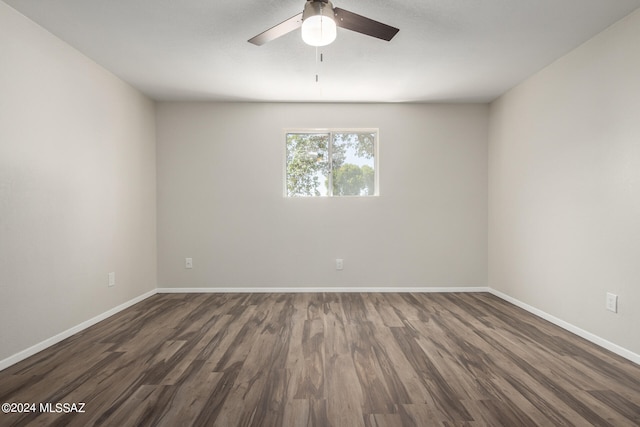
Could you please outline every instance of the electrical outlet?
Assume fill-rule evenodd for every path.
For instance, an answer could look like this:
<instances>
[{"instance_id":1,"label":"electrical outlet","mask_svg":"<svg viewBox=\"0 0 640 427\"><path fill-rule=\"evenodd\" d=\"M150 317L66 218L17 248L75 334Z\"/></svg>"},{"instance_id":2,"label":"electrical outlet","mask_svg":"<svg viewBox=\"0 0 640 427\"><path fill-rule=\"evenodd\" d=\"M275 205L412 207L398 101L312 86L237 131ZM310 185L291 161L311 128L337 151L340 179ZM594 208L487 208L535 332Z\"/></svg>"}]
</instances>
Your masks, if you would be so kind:
<instances>
[{"instance_id":1,"label":"electrical outlet","mask_svg":"<svg viewBox=\"0 0 640 427\"><path fill-rule=\"evenodd\" d=\"M344 264L343 259L336 259L336 270L343 270Z\"/></svg>"},{"instance_id":2,"label":"electrical outlet","mask_svg":"<svg viewBox=\"0 0 640 427\"><path fill-rule=\"evenodd\" d=\"M193 267L193 262L192 258L185 258L185 268L188 269L192 269Z\"/></svg>"},{"instance_id":3,"label":"electrical outlet","mask_svg":"<svg viewBox=\"0 0 640 427\"><path fill-rule=\"evenodd\" d=\"M108 287L112 287L115 286L115 272L112 272L108 273Z\"/></svg>"},{"instance_id":4,"label":"electrical outlet","mask_svg":"<svg viewBox=\"0 0 640 427\"><path fill-rule=\"evenodd\" d=\"M618 295L613 294L611 293L607 293L606 296L606 309L615 313L617 313L617 311Z\"/></svg>"}]
</instances>

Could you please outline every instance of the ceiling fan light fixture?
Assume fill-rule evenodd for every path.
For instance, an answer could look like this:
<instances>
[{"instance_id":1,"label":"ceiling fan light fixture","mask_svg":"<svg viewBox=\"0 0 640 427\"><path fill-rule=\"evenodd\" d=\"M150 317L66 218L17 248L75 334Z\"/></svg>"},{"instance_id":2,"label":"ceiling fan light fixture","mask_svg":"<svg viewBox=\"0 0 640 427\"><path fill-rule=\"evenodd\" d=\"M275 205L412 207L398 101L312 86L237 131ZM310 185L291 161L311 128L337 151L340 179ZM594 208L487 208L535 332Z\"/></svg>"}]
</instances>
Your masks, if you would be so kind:
<instances>
[{"instance_id":1,"label":"ceiling fan light fixture","mask_svg":"<svg viewBox=\"0 0 640 427\"><path fill-rule=\"evenodd\" d=\"M315 1L308 1L305 5L301 32L303 41L307 44L313 46L325 46L331 43L336 39L337 33L337 27L333 17L333 7L331 2Z\"/></svg>"}]
</instances>

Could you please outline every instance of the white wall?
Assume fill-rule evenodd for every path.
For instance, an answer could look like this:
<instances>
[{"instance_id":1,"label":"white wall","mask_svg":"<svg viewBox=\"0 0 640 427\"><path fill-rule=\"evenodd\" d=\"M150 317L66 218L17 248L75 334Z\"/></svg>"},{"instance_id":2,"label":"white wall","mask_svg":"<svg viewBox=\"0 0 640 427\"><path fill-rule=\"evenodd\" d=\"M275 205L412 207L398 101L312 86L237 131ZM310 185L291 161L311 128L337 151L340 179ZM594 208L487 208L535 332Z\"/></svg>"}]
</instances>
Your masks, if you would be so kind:
<instances>
[{"instance_id":1,"label":"white wall","mask_svg":"<svg viewBox=\"0 0 640 427\"><path fill-rule=\"evenodd\" d=\"M139 93L0 1L0 361L113 308L156 287L155 193L155 129L154 104ZM116 271L116 287L107 288L107 273Z\"/></svg>"},{"instance_id":2,"label":"white wall","mask_svg":"<svg viewBox=\"0 0 640 427\"><path fill-rule=\"evenodd\" d=\"M488 105L274 104L159 103L157 108L158 230L159 287L260 287L485 286L487 258L487 149ZM283 198L284 129L307 127L378 127L380 132L380 198ZM334 258L344 258L344 271L336 272ZM193 257L194 269L184 269L184 257Z\"/></svg>"},{"instance_id":3,"label":"white wall","mask_svg":"<svg viewBox=\"0 0 640 427\"><path fill-rule=\"evenodd\" d=\"M640 355L640 173L640 10L629 16L507 93L492 104L489 144L489 285L525 303ZM615 314L605 310L605 292L619 294L619 312Z\"/></svg>"}]
</instances>

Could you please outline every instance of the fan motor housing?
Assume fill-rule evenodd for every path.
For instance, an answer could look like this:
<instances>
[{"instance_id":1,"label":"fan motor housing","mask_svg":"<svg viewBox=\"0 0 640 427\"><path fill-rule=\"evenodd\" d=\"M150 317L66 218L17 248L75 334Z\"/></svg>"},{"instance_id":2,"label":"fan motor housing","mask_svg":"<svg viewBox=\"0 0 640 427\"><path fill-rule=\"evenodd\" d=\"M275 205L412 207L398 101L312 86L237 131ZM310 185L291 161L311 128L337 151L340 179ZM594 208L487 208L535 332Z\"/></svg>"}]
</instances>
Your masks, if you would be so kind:
<instances>
[{"instance_id":1,"label":"fan motor housing","mask_svg":"<svg viewBox=\"0 0 640 427\"><path fill-rule=\"evenodd\" d=\"M333 19L334 14L332 2L328 1L316 0L306 1L302 16L302 21L311 16L321 15L324 16L328 16Z\"/></svg>"}]
</instances>

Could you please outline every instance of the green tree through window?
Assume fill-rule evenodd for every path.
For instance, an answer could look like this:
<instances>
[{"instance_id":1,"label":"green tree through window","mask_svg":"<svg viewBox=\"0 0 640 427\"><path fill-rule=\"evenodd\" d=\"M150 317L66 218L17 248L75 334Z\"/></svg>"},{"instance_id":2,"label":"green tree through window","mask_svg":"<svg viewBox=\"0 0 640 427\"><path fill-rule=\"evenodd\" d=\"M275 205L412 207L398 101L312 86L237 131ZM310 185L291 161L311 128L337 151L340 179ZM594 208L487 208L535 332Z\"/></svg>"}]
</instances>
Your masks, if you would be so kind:
<instances>
[{"instance_id":1,"label":"green tree through window","mask_svg":"<svg viewBox=\"0 0 640 427\"><path fill-rule=\"evenodd\" d=\"M288 197L321 196L371 196L376 195L376 147L377 131L361 131L355 132L329 131L325 133L315 132L292 132L286 134L286 191Z\"/></svg>"}]
</instances>

